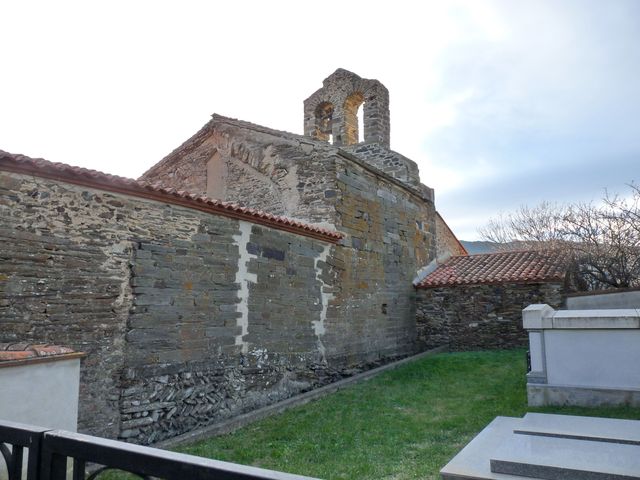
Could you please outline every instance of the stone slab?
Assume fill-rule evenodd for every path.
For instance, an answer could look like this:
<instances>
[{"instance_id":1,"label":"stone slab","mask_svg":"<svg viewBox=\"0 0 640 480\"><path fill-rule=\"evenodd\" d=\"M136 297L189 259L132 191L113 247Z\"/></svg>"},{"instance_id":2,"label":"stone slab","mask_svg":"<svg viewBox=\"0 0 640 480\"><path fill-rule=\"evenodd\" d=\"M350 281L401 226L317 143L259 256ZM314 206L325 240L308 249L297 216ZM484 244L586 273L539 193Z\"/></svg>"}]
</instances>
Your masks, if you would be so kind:
<instances>
[{"instance_id":1,"label":"stone slab","mask_svg":"<svg viewBox=\"0 0 640 480\"><path fill-rule=\"evenodd\" d=\"M522 434L585 440L636 445L640 445L640 420L629 420L562 415L534 413L527 413L520 424L514 429L514 433Z\"/></svg>"},{"instance_id":2,"label":"stone slab","mask_svg":"<svg viewBox=\"0 0 640 480\"><path fill-rule=\"evenodd\" d=\"M623 444L531 435L513 434L511 438L491 454L490 466L492 472L517 476L550 480L640 480L640 446ZM522 424L515 424L516 429Z\"/></svg>"},{"instance_id":3,"label":"stone slab","mask_svg":"<svg viewBox=\"0 0 640 480\"><path fill-rule=\"evenodd\" d=\"M497 417L457 454L446 466L441 469L440 473L443 480L522 480L522 477L506 474L492 472L490 466L491 455L513 436L513 430L519 426L523 419L507 417Z\"/></svg>"}]
</instances>

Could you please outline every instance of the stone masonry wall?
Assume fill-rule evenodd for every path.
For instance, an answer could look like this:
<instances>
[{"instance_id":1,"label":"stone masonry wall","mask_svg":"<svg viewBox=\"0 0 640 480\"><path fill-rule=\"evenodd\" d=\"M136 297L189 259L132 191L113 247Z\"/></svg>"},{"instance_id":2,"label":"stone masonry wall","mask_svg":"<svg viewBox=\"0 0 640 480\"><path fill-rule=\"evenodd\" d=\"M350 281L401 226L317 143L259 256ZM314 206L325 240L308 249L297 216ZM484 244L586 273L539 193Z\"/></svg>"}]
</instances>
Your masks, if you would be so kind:
<instances>
[{"instance_id":1,"label":"stone masonry wall","mask_svg":"<svg viewBox=\"0 0 640 480\"><path fill-rule=\"evenodd\" d=\"M291 216L314 223L329 224L347 235L327 261L339 281L335 286L325 288L327 306L325 324L316 327L332 337L326 348L327 361L347 363L363 356L373 360L413 352L415 336L415 316L413 280L417 271L435 257L435 212L432 198L402 181L395 181L365 159L359 160L324 142L268 129L247 123L215 116L209 125L208 136L197 136L206 151L211 142L218 144L218 155L212 161L224 163L223 167L214 169L225 173L222 199ZM179 149L145 174L143 178L149 181L160 180L169 173L193 164L192 159L201 157L199 146L194 145L183 150ZM181 183L170 185L182 189Z\"/></svg>"},{"instance_id":2,"label":"stone masonry wall","mask_svg":"<svg viewBox=\"0 0 640 480\"><path fill-rule=\"evenodd\" d=\"M334 198L341 200L340 219L349 235L343 246L193 209L25 175L0 172L0 244L0 340L64 344L87 353L81 368L79 431L146 444L166 439L330 382L413 351L415 334L410 286L413 264L429 255L433 226L415 219L427 214L409 194L393 197L386 191L397 187L353 167L345 167ZM376 199L367 191L377 182Z\"/></svg>"},{"instance_id":3,"label":"stone masonry wall","mask_svg":"<svg viewBox=\"0 0 640 480\"><path fill-rule=\"evenodd\" d=\"M327 144L284 132L280 132L248 123L214 115L213 119L195 136L144 174L141 179L153 183L159 182L168 186L201 194L255 208L277 215L282 215L314 223L333 225L335 216L333 206L335 191L331 177L326 175L327 159L336 149Z\"/></svg>"},{"instance_id":4,"label":"stone masonry wall","mask_svg":"<svg viewBox=\"0 0 640 480\"><path fill-rule=\"evenodd\" d=\"M418 265L426 265L435 254L434 204L419 197L347 159L336 159L337 198L336 203L338 229L348 235L342 244L354 250L337 246L334 258L328 260L338 272L340 289L335 295L334 303L341 306L340 311L326 320L337 324L330 330L338 335L330 341L330 356L347 356L354 353L386 355L414 349L415 335L415 291L411 285ZM356 333L354 343L345 343L348 331L341 331L341 325Z\"/></svg>"},{"instance_id":5,"label":"stone masonry wall","mask_svg":"<svg viewBox=\"0 0 640 480\"><path fill-rule=\"evenodd\" d=\"M436 229L437 257L438 261L443 261L451 256L466 255L467 253L464 248L458 240L440 215L441 214L436 214Z\"/></svg>"},{"instance_id":6,"label":"stone masonry wall","mask_svg":"<svg viewBox=\"0 0 640 480\"><path fill-rule=\"evenodd\" d=\"M448 345L450 349L456 351L465 350L496 349L522 347L527 345L527 333L522 327L522 309L533 303L545 303L557 309L562 303L563 285L557 283L517 284L510 283L495 285L464 285L417 290L417 313L416 318L419 343L423 349L433 348L441 345Z\"/></svg>"},{"instance_id":7,"label":"stone masonry wall","mask_svg":"<svg viewBox=\"0 0 640 480\"><path fill-rule=\"evenodd\" d=\"M1 239L0 286L0 341L46 342L69 345L88 354L82 365L79 424L80 431L144 443L157 441L320 385L347 374L325 364L322 344L324 332L320 327L329 304L323 289L331 290L335 278L326 262L334 245L322 241L195 210L33 177L2 172L0 176ZM350 368L364 368L366 359L360 358Z\"/></svg>"},{"instance_id":8,"label":"stone masonry wall","mask_svg":"<svg viewBox=\"0 0 640 480\"><path fill-rule=\"evenodd\" d=\"M126 364L122 388L122 438L140 443L152 443L274 402L340 377L339 371L328 375L319 346L321 337L315 327L325 308L321 296L321 288L326 278L321 257L329 253L331 245L243 222L220 225L216 216L200 223L198 233L188 242L162 246L142 243L136 252L133 282L134 301L130 320L131 330L127 333Z\"/></svg>"},{"instance_id":9,"label":"stone masonry wall","mask_svg":"<svg viewBox=\"0 0 640 480\"><path fill-rule=\"evenodd\" d=\"M121 200L113 196L69 187L36 178L0 173L0 341L50 343L69 346L89 354L82 362L78 428L101 436L116 437L119 429L119 379L124 360L123 348L128 314L132 301L129 279L133 244L120 235L125 219L131 215L139 216L140 212L124 211Z\"/></svg>"},{"instance_id":10,"label":"stone masonry wall","mask_svg":"<svg viewBox=\"0 0 640 480\"><path fill-rule=\"evenodd\" d=\"M345 151L352 154L370 164L389 175L416 189L423 187L420 182L418 165L415 162L400 154L375 143L362 143L354 145L340 147Z\"/></svg>"}]
</instances>

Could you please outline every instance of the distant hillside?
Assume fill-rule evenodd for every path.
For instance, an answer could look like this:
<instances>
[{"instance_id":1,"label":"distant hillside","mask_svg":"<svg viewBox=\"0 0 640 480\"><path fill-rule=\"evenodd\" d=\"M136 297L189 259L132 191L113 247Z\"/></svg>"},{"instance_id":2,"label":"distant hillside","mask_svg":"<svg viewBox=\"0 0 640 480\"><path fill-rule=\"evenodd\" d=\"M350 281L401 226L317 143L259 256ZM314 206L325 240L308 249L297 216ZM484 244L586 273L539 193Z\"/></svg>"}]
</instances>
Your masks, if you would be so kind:
<instances>
[{"instance_id":1,"label":"distant hillside","mask_svg":"<svg viewBox=\"0 0 640 480\"><path fill-rule=\"evenodd\" d=\"M517 241L504 243L497 243L485 241L465 241L461 240L462 244L470 255L509 251L518 250L527 250L535 247L535 242L521 242Z\"/></svg>"},{"instance_id":2,"label":"distant hillside","mask_svg":"<svg viewBox=\"0 0 640 480\"><path fill-rule=\"evenodd\" d=\"M462 244L470 255L476 254L491 253L499 251L499 244L491 242L485 241L467 241L461 240Z\"/></svg>"}]
</instances>

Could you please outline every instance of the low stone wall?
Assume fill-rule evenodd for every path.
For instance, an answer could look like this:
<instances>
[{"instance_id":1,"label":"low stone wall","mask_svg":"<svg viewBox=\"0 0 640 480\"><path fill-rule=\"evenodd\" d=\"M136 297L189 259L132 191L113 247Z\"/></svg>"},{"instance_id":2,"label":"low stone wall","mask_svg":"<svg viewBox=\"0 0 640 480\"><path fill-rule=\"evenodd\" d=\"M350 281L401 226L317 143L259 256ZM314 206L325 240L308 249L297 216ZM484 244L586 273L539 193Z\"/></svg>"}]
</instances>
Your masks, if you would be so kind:
<instances>
[{"instance_id":1,"label":"low stone wall","mask_svg":"<svg viewBox=\"0 0 640 480\"><path fill-rule=\"evenodd\" d=\"M0 194L3 209L1 275L2 302L0 309L2 340L63 343L88 353L81 372L79 430L112 438L120 435L144 444L188 430L195 420L200 423L214 420L207 410L193 411L203 403L194 399L214 395L206 402L222 415L291 395L294 391L313 387L314 364L325 360L320 350L321 334L314 326L326 312L320 288L334 281L328 266L319 260L329 254L332 244L226 217L38 178L3 173ZM162 415L148 403L162 404ZM213 384L211 391L193 387ZM245 389L252 392L248 400L242 399Z\"/></svg>"},{"instance_id":2,"label":"low stone wall","mask_svg":"<svg viewBox=\"0 0 640 480\"><path fill-rule=\"evenodd\" d=\"M148 445L274 402L412 353L414 333L409 296L393 304L393 299L361 297L371 303L372 313L352 302L384 278L395 283L413 267L409 262L390 267L368 264L366 272L352 266L363 257L362 249L178 205L24 174L0 172L0 244L0 341L61 343L87 353L80 372L79 431ZM410 258L403 249L396 255Z\"/></svg>"},{"instance_id":3,"label":"low stone wall","mask_svg":"<svg viewBox=\"0 0 640 480\"><path fill-rule=\"evenodd\" d=\"M417 290L417 312L416 316L419 345L424 349L434 348L441 345L448 345L450 349L455 351L464 350L512 348L527 346L527 335L522 326L521 316L522 309L533 303L545 303L558 307L562 304L563 285L556 283L517 284L507 283L495 285L463 285Z\"/></svg>"}]
</instances>

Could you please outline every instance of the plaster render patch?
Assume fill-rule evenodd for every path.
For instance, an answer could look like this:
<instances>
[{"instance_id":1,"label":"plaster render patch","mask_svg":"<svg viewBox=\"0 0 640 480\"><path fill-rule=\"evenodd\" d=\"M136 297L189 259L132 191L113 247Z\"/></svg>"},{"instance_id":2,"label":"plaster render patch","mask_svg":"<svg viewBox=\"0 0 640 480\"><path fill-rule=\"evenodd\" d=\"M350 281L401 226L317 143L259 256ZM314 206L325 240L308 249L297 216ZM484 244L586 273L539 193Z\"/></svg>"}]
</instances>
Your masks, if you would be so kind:
<instances>
[{"instance_id":1,"label":"plaster render patch","mask_svg":"<svg viewBox=\"0 0 640 480\"><path fill-rule=\"evenodd\" d=\"M120 270L122 280L120 283L119 293L114 303L114 307L120 307L131 302L132 295L131 284L131 277L130 264L132 248L131 242L127 241L121 241L107 246L101 249L104 254L106 259L102 266L106 271L115 270Z\"/></svg>"},{"instance_id":2,"label":"plaster render patch","mask_svg":"<svg viewBox=\"0 0 640 480\"><path fill-rule=\"evenodd\" d=\"M241 328L241 332L235 338L235 344L241 346L241 350L244 355L248 352L248 343L243 339L248 333L248 320L249 312L248 307L249 291L248 282L257 283L257 275L253 273L248 273L248 264L252 258L257 258L257 256L249 253L247 250L247 245L250 239L252 225L249 222L239 221L239 226L240 234L232 237L239 250L238 268L236 273L235 282L240 285L238 296L240 301L237 305L237 312L241 315L238 319L237 324Z\"/></svg>"},{"instance_id":3,"label":"plaster render patch","mask_svg":"<svg viewBox=\"0 0 640 480\"><path fill-rule=\"evenodd\" d=\"M330 253L331 245L326 245L320 255L315 259L314 266L316 279L321 283L320 292L320 296L322 305L322 309L320 312L320 319L312 321L312 323L317 340L318 349L321 355L322 362L326 364L326 349L324 344L322 338L326 332L325 324L329 303L334 296L333 293L328 293L324 291L326 287L330 287L322 278L322 269L320 266L320 262L326 263L326 261Z\"/></svg>"},{"instance_id":4,"label":"plaster render patch","mask_svg":"<svg viewBox=\"0 0 640 480\"><path fill-rule=\"evenodd\" d=\"M287 173L281 178L280 183L281 183L279 192L282 198L283 205L288 216L294 215L297 207L301 202L300 196L296 187L298 182L297 165L294 164L287 167Z\"/></svg>"}]
</instances>

